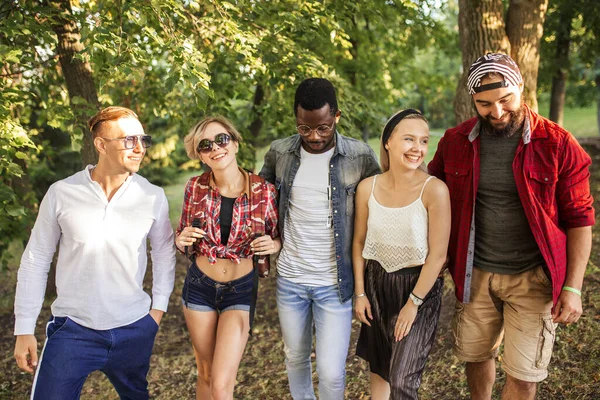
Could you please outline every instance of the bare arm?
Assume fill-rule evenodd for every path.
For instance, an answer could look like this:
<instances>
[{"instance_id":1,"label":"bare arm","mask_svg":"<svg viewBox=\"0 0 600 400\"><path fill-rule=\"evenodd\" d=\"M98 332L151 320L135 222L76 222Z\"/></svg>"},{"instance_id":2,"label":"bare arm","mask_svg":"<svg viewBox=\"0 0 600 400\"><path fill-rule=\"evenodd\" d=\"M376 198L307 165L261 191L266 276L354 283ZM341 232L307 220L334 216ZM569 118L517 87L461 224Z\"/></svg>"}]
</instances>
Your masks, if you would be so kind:
<instances>
[{"instance_id":1,"label":"bare arm","mask_svg":"<svg viewBox=\"0 0 600 400\"><path fill-rule=\"evenodd\" d=\"M584 275L591 251L592 243L592 229L590 225L585 227L571 228L567 229L567 268L564 286L573 288L579 290L582 288ZM560 295L553 311L553 319L555 323L573 323L578 321L583 311L582 306L581 298L578 294L563 290Z\"/></svg>"},{"instance_id":2,"label":"bare arm","mask_svg":"<svg viewBox=\"0 0 600 400\"><path fill-rule=\"evenodd\" d=\"M428 213L428 240L429 252L419 278L413 292L417 296L421 298L425 297L435 282L446 260L450 233L451 214L449 193L445 184L441 180L433 179L428 184L425 191L423 200L426 206Z\"/></svg>"},{"instance_id":3,"label":"bare arm","mask_svg":"<svg viewBox=\"0 0 600 400\"><path fill-rule=\"evenodd\" d=\"M422 299L427 295L433 286L446 260L450 231L451 214L449 193L447 187L441 180L433 179L427 184L423 197L423 201L428 213L428 243L429 251L418 280L413 290L413 294ZM395 336L397 342L407 336L417 315L418 308L410 299L402 308L398 317L395 328Z\"/></svg>"},{"instance_id":4,"label":"bare arm","mask_svg":"<svg viewBox=\"0 0 600 400\"><path fill-rule=\"evenodd\" d=\"M362 255L364 247L367 230L368 212L368 201L374 177L370 177L360 182L357 189L355 201L354 232L353 236L352 257L354 276L354 287L356 295L361 295L365 293L364 279L365 265L365 261ZM360 321L370 326L369 319L372 319L370 304L366 296L356 297L355 311L356 316Z\"/></svg>"}]
</instances>

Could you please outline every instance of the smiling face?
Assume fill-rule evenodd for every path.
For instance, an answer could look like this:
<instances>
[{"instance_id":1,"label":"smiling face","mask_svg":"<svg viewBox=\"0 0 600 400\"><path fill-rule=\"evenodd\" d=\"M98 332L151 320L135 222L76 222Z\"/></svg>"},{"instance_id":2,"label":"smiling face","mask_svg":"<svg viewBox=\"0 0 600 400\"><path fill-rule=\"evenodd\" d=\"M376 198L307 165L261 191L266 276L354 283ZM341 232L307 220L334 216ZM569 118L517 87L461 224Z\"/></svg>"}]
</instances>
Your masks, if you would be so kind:
<instances>
[{"instance_id":1,"label":"smiling face","mask_svg":"<svg viewBox=\"0 0 600 400\"><path fill-rule=\"evenodd\" d=\"M142 126L137 118L127 117L111 121L105 121L99 136L94 139L94 143L99 153L99 163L105 164L112 172L117 174L128 173L134 173L138 171L142 160L146 152L139 137L145 134ZM123 139L127 136L139 136L135 147L131 149L127 149L123 140L110 140L113 139Z\"/></svg>"},{"instance_id":2,"label":"smiling face","mask_svg":"<svg viewBox=\"0 0 600 400\"><path fill-rule=\"evenodd\" d=\"M236 155L239 149L239 143L231 136L223 125L217 122L211 122L206 126L199 139L199 142L205 139L214 142L217 135L226 134L230 136L231 140L223 147L215 143L212 144L212 148L210 152L202 152L198 151L198 155L201 161L207 164L212 170L222 170L229 166L234 165L237 169L237 164Z\"/></svg>"},{"instance_id":3,"label":"smiling face","mask_svg":"<svg viewBox=\"0 0 600 400\"><path fill-rule=\"evenodd\" d=\"M519 130L523 122L524 116L524 107L521 94L522 86L509 86L481 92L473 95L473 99L477 112L479 118L485 131L495 136L502 137L509 137ZM485 85L502 81L503 79L501 75L496 75L482 79L482 85Z\"/></svg>"},{"instance_id":4,"label":"smiling face","mask_svg":"<svg viewBox=\"0 0 600 400\"><path fill-rule=\"evenodd\" d=\"M384 146L389 155L390 169L399 167L412 170L416 170L423 162L428 150L429 136L429 131L427 123L421 119L411 118L405 118L395 127L388 141Z\"/></svg>"},{"instance_id":5,"label":"smiling face","mask_svg":"<svg viewBox=\"0 0 600 400\"><path fill-rule=\"evenodd\" d=\"M303 148L309 153L318 154L323 153L331 149L335 144L336 125L339 120L341 114L339 109L335 115L332 115L330 105L326 104L324 107L314 110L306 110L299 105L297 106L296 123L297 126L305 125L313 130L306 136L301 136L302 144ZM332 126L332 129L323 136L316 131L318 127L323 125Z\"/></svg>"}]
</instances>

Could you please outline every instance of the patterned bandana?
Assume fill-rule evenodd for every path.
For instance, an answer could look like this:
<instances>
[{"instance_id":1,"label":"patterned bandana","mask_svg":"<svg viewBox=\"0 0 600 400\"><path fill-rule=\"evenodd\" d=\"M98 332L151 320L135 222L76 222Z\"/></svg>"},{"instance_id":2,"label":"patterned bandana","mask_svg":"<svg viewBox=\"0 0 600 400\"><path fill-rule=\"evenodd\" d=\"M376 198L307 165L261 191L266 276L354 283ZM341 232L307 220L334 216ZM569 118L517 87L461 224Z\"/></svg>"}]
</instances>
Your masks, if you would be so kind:
<instances>
[{"instance_id":1,"label":"patterned bandana","mask_svg":"<svg viewBox=\"0 0 600 400\"><path fill-rule=\"evenodd\" d=\"M518 66L513 59L507 55L499 53L488 53L475 61L469 69L467 88L471 96L482 91L491 90L503 87L518 86L524 82ZM503 81L485 85L481 84L482 77L490 73L497 73L503 76Z\"/></svg>"}]
</instances>

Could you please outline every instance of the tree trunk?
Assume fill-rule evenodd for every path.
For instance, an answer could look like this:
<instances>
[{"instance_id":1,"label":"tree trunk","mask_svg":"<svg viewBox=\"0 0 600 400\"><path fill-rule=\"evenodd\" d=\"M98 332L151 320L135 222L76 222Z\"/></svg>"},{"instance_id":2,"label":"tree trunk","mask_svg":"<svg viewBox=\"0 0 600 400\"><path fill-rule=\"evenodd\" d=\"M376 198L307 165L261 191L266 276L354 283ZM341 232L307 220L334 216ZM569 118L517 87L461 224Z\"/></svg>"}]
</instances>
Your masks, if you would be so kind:
<instances>
[{"instance_id":1,"label":"tree trunk","mask_svg":"<svg viewBox=\"0 0 600 400\"><path fill-rule=\"evenodd\" d=\"M86 121L100 108L99 102L90 64L75 55L82 53L84 49L78 27L72 16L70 0L57 0L49 2L57 12L54 28L58 40L57 51L71 102L71 107L75 116L74 127L75 133L79 130L83 133L82 160L82 165L95 164L98 158Z\"/></svg>"},{"instance_id":2,"label":"tree trunk","mask_svg":"<svg viewBox=\"0 0 600 400\"><path fill-rule=\"evenodd\" d=\"M596 60L595 65L596 73L595 80L597 91L597 122L599 136L600 134L600 71L600 61L600 57L597 57Z\"/></svg>"},{"instance_id":3,"label":"tree trunk","mask_svg":"<svg viewBox=\"0 0 600 400\"><path fill-rule=\"evenodd\" d=\"M538 109L537 98L537 77L538 77L540 41L543 34L543 28L548 4L548 0L511 0L507 15L506 26L506 31L510 41L511 49L510 55L516 62L519 66L524 80L524 100L536 113Z\"/></svg>"},{"instance_id":4,"label":"tree trunk","mask_svg":"<svg viewBox=\"0 0 600 400\"><path fill-rule=\"evenodd\" d=\"M475 115L471 98L466 89L466 82L470 65L479 57L489 52L497 52L510 53L510 43L506 34L503 15L504 10L502 0L459 0L459 24L460 44L462 55L463 74L458 84L454 104L456 122L459 123L470 118Z\"/></svg>"},{"instance_id":5,"label":"tree trunk","mask_svg":"<svg viewBox=\"0 0 600 400\"><path fill-rule=\"evenodd\" d=\"M574 8L569 4L564 3L558 10L559 14L559 23L556 34L556 56L554 62L556 69L552 82L552 86L550 104L549 118L560 125L563 126L564 108L566 89L566 85L568 74L570 67L569 58L570 38L572 27L572 22L574 15Z\"/></svg>"},{"instance_id":6,"label":"tree trunk","mask_svg":"<svg viewBox=\"0 0 600 400\"><path fill-rule=\"evenodd\" d=\"M262 128L263 123L261 107L265 94L264 89L261 83L257 83L252 106L252 111L253 119L249 127L249 129L251 136L251 144L256 147L258 144L258 137Z\"/></svg>"}]
</instances>

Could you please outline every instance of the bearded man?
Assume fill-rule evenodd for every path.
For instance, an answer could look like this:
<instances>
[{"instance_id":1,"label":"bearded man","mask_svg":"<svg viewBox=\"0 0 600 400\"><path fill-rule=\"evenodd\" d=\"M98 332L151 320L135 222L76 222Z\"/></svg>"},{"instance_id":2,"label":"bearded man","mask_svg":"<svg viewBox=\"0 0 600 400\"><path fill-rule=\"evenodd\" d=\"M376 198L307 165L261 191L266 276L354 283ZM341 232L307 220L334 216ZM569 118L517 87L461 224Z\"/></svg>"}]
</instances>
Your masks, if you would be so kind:
<instances>
[{"instance_id":1,"label":"bearded man","mask_svg":"<svg viewBox=\"0 0 600 400\"><path fill-rule=\"evenodd\" d=\"M523 101L523 80L517 65L508 55L488 54L476 60L470 68L467 84L478 116L446 131L428 168L429 173L445 181L451 196L452 227L449 247L450 269L456 288L457 299L453 324L455 354L466 363L468 385L473 399L490 399L496 374L495 360L500 345L504 339L502 368L507 373L501 399L534 399L537 384L547 377L557 323L576 323L582 313L581 293L584 274L591 250L592 230L595 218L589 183L590 158L569 132L531 110Z\"/></svg>"}]
</instances>

